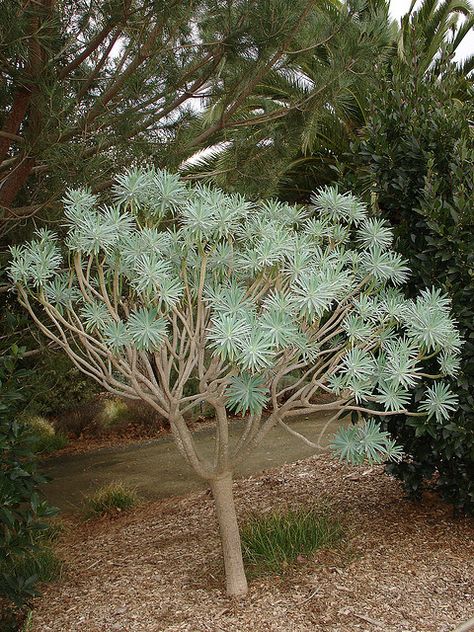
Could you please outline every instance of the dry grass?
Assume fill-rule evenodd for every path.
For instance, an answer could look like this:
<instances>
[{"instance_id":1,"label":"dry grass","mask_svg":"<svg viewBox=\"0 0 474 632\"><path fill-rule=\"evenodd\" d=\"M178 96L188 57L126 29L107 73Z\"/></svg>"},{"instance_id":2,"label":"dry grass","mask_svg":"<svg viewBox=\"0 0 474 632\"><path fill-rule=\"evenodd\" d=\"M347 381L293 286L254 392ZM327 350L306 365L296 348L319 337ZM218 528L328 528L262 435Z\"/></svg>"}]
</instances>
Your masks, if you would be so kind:
<instances>
[{"instance_id":1,"label":"dry grass","mask_svg":"<svg viewBox=\"0 0 474 632\"><path fill-rule=\"evenodd\" d=\"M336 551L321 551L282 577L271 576L252 581L248 599L233 603L222 593L223 577L212 500L206 492L154 503L111 521L77 527L66 538L62 555L66 560L66 571L60 583L48 587L36 606L31 632L207 632L361 632L449 632L474 613L474 526L471 521L452 518L450 509L431 499L422 507L406 502L396 481L381 475L377 467L366 471L340 465L323 455L236 482L236 499L240 515L317 503L330 497L332 507L343 514L349 533L345 546Z\"/></svg>"}]
</instances>

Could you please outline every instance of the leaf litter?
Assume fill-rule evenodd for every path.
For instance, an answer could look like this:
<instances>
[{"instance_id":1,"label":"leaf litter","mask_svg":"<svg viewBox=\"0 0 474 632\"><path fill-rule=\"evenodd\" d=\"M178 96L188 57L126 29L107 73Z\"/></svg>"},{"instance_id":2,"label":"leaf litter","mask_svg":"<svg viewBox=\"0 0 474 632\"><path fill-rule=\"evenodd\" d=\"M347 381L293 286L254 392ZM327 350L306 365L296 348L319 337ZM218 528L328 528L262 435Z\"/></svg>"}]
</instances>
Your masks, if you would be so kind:
<instances>
[{"instance_id":1,"label":"leaf litter","mask_svg":"<svg viewBox=\"0 0 474 632\"><path fill-rule=\"evenodd\" d=\"M474 615L474 521L453 517L451 508L429 494L422 505L407 500L399 483L376 467L366 470L339 463L327 455L319 455L236 481L234 488L237 508L241 521L247 514L294 507L325 504L342 519L346 533L344 543L334 550L321 550L309 559L305 558L279 576L265 576L251 581L248 598L233 601L225 596L222 562L212 499L209 490L154 502L97 522L75 523L65 532L60 551L67 567L60 581L45 587L42 597L36 600L31 632L309 632L378 632L449 632Z\"/></svg>"}]
</instances>

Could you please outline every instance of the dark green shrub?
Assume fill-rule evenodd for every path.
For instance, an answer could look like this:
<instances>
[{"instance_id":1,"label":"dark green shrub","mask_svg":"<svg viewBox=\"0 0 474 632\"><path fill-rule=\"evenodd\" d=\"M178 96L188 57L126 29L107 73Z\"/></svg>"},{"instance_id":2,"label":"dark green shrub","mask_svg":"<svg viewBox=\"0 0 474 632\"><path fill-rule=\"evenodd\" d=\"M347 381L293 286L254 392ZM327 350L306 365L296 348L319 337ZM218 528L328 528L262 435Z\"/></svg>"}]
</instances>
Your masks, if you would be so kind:
<instances>
[{"instance_id":1,"label":"dark green shrub","mask_svg":"<svg viewBox=\"0 0 474 632\"><path fill-rule=\"evenodd\" d=\"M57 512L40 497L39 486L45 482L45 478L39 473L33 448L34 438L23 426L13 419L20 405L22 393L21 389L28 377L27 372L15 369L22 351L15 347L0 357L0 598L13 606L10 610L3 609L2 614L6 620L15 616L15 607L20 608L33 596L37 594L37 584L41 581L49 579L56 573L58 561L53 562L54 556L50 547L46 540L49 527L47 519Z\"/></svg>"},{"instance_id":2,"label":"dark green shrub","mask_svg":"<svg viewBox=\"0 0 474 632\"><path fill-rule=\"evenodd\" d=\"M85 433L96 434L100 434L101 429L99 421L103 412L104 404L103 397L95 396L96 397L80 404L75 405L69 409L65 409L61 412L53 416L54 424L58 431L75 437L79 437Z\"/></svg>"},{"instance_id":3,"label":"dark green shrub","mask_svg":"<svg viewBox=\"0 0 474 632\"><path fill-rule=\"evenodd\" d=\"M169 428L169 422L163 417L149 404L140 400L126 399L125 401L127 408L127 416L131 422L148 427L152 426L158 429Z\"/></svg>"},{"instance_id":4,"label":"dark green shrub","mask_svg":"<svg viewBox=\"0 0 474 632\"><path fill-rule=\"evenodd\" d=\"M43 544L43 536L48 528L47 518L57 513L40 496L38 487L46 480L38 471L34 453L32 436L16 422L12 422L2 419L0 423L0 445L1 459L0 482L0 496L2 500L0 509L0 595L7 597L19 606L30 597L36 594L36 585L43 577L42 570L45 552Z\"/></svg>"},{"instance_id":5,"label":"dark green shrub","mask_svg":"<svg viewBox=\"0 0 474 632\"><path fill-rule=\"evenodd\" d=\"M255 515L246 521L241 530L241 537L244 560L254 574L259 574L267 572L276 573L280 572L296 561L299 556L309 556L319 549L325 547L332 546L341 540L343 533L342 525L338 518L330 515L327 510L302 508L283 512L274 512L262 515Z\"/></svg>"},{"instance_id":6,"label":"dark green shrub","mask_svg":"<svg viewBox=\"0 0 474 632\"><path fill-rule=\"evenodd\" d=\"M436 485L445 499L454 504L457 509L474 513L474 250L474 145L461 138L455 147L446 171L442 173L433 168L429 170L409 232L401 235L399 242L416 263L412 268L417 271L413 282L418 285L434 283L435 279L442 283L452 299L453 309L458 321L464 340L460 370L453 387L459 398L459 409L450 421L441 425L409 418L404 428L394 419L389 426L396 434L404 437L405 450L414 457L412 462L389 468L402 478L412 493L418 494L422 488L422 479L437 474Z\"/></svg>"},{"instance_id":7,"label":"dark green shrub","mask_svg":"<svg viewBox=\"0 0 474 632\"><path fill-rule=\"evenodd\" d=\"M433 285L442 286L452 299L453 310L465 341L457 381L452 386L459 398L459 409L447 423L441 424L421 418L391 418L386 425L404 448L407 458L400 464L390 465L390 471L401 478L412 496L420 497L426 481L433 480L444 498L461 511L474 511L474 170L474 144L470 123L474 117L474 98L471 83L462 80L454 66L440 64L431 72L418 76L415 59L410 68L391 67L381 79L379 92L373 96L370 117L357 142L352 145L353 153L340 170L347 187L360 190L373 205L375 212L381 214L397 226L397 248L409 260L412 273L411 288L414 293L421 288Z\"/></svg>"}]
</instances>

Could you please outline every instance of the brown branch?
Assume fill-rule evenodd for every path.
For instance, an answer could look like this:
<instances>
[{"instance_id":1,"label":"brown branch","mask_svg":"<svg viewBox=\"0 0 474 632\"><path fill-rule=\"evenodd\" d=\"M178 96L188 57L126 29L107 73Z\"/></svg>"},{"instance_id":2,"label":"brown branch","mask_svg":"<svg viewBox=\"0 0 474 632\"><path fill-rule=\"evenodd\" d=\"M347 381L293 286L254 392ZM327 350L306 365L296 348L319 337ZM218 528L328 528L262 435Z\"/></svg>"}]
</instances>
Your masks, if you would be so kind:
<instances>
[{"instance_id":1,"label":"brown branch","mask_svg":"<svg viewBox=\"0 0 474 632\"><path fill-rule=\"evenodd\" d=\"M242 104L258 83L271 69L286 51L286 49L300 28L302 24L316 0L309 0L307 3L296 24L290 32L287 39L266 64L262 67L260 71L255 73L254 77L245 86L239 95L232 104L221 116L217 122L191 141L190 146L194 147L199 145L206 140L216 132L226 127L228 120L232 115Z\"/></svg>"},{"instance_id":2,"label":"brown branch","mask_svg":"<svg viewBox=\"0 0 474 632\"><path fill-rule=\"evenodd\" d=\"M46 206L46 204L38 204L36 205L32 205L20 207L13 207L0 206L0 211L4 211L4 215L1 219L2 221L7 220L16 220L31 217L37 213L40 210Z\"/></svg>"},{"instance_id":3,"label":"brown branch","mask_svg":"<svg viewBox=\"0 0 474 632\"><path fill-rule=\"evenodd\" d=\"M194 92L200 88L210 77L219 61L219 56L208 70L205 76L195 81L184 94L176 98L172 103L157 114L149 117L139 125L134 128L126 135L125 139L130 139L134 137L138 134L147 130L152 125L169 114L173 111L189 98L189 94ZM87 149L83 154L84 158L89 158L95 155L101 151L107 150L115 145L115 140L111 139L99 147L92 147ZM96 185L93 191L98 192L108 188L114 182L108 179Z\"/></svg>"},{"instance_id":4,"label":"brown branch","mask_svg":"<svg viewBox=\"0 0 474 632\"><path fill-rule=\"evenodd\" d=\"M121 29L118 29L111 39L101 58L97 63L93 71L92 71L80 90L76 98L79 102L87 92L91 85L98 75L103 66L107 60L109 56L111 51L122 31Z\"/></svg>"},{"instance_id":5,"label":"brown branch","mask_svg":"<svg viewBox=\"0 0 474 632\"><path fill-rule=\"evenodd\" d=\"M0 137L2 137L18 143L22 143L24 142L24 138L16 134L7 132L8 131L0 130Z\"/></svg>"},{"instance_id":6,"label":"brown branch","mask_svg":"<svg viewBox=\"0 0 474 632\"><path fill-rule=\"evenodd\" d=\"M182 87L186 85L186 81L198 70L204 66L210 61L214 59L214 63L210 72L206 73L206 80L210 77L222 58L223 53L219 52L217 55L213 52L208 54L199 62L190 68L181 76L179 81L173 86L173 90L177 91ZM145 101L130 109L129 112L134 112L139 111L148 106L153 104L166 95L166 93L162 93L158 95L154 95ZM195 92L196 88L193 87L199 79L189 88L184 92L191 93ZM188 97L195 96L190 94L189 93Z\"/></svg>"},{"instance_id":7,"label":"brown branch","mask_svg":"<svg viewBox=\"0 0 474 632\"><path fill-rule=\"evenodd\" d=\"M82 52L58 73L58 78L61 80L65 79L68 75L80 66L82 62L86 60L104 41L116 25L116 22L110 22L104 26L100 32L93 38Z\"/></svg>"},{"instance_id":8,"label":"brown branch","mask_svg":"<svg viewBox=\"0 0 474 632\"><path fill-rule=\"evenodd\" d=\"M148 129L153 124L164 118L179 107L183 103L191 97L192 93L199 89L207 82L213 71L211 68L206 77L196 80L184 94L177 98L168 106L159 112L158 114L148 118L145 122L133 130L132 134L133 136L142 131Z\"/></svg>"},{"instance_id":9,"label":"brown branch","mask_svg":"<svg viewBox=\"0 0 474 632\"><path fill-rule=\"evenodd\" d=\"M0 162L3 162L7 155L12 141L17 138L17 133L26 114L32 94L31 90L22 88L15 95L10 112L0 135Z\"/></svg>"},{"instance_id":10,"label":"brown branch","mask_svg":"<svg viewBox=\"0 0 474 632\"><path fill-rule=\"evenodd\" d=\"M84 118L80 127L82 129L87 128L93 120L103 112L106 106L121 89L124 85L128 78L132 76L143 63L147 59L151 56L154 45L158 36L163 29L164 23L160 21L153 28L149 34L144 44L143 44L135 57L123 72L97 100L95 104Z\"/></svg>"},{"instance_id":11,"label":"brown branch","mask_svg":"<svg viewBox=\"0 0 474 632\"><path fill-rule=\"evenodd\" d=\"M20 162L6 177L3 181L0 190L0 207L8 207L15 198L18 192L25 183L35 165L35 158L30 156L24 155Z\"/></svg>"},{"instance_id":12,"label":"brown branch","mask_svg":"<svg viewBox=\"0 0 474 632\"><path fill-rule=\"evenodd\" d=\"M121 23L126 24L131 15L130 10L131 4L131 0L125 0L123 12L120 19L110 20L94 38L89 43L83 51L62 70L58 74L59 79L62 80L74 70L93 53L97 50L116 26ZM121 32L120 28L107 48L106 54L102 56L102 59L96 67L92 74L95 74L98 68L100 69Z\"/></svg>"},{"instance_id":13,"label":"brown branch","mask_svg":"<svg viewBox=\"0 0 474 632\"><path fill-rule=\"evenodd\" d=\"M15 96L9 118L2 131L16 135L20 126L28 113L28 123L25 141L31 138L33 146L40 134L42 117L42 108L38 98L38 80L41 76L46 60L47 55L38 38L38 34L42 23L46 21L53 8L53 0L42 0L37 2L43 11L42 19L37 15L32 17L29 27L29 55L26 85ZM25 151L18 159L17 163L3 181L0 190L0 206L9 207L28 178L36 162L35 157ZM0 140L0 162L2 162L9 151L11 140L2 136Z\"/></svg>"},{"instance_id":14,"label":"brown branch","mask_svg":"<svg viewBox=\"0 0 474 632\"><path fill-rule=\"evenodd\" d=\"M11 167L13 165L17 163L18 159L18 155L16 155L11 158L7 159L0 163L0 170L4 170Z\"/></svg>"}]
</instances>

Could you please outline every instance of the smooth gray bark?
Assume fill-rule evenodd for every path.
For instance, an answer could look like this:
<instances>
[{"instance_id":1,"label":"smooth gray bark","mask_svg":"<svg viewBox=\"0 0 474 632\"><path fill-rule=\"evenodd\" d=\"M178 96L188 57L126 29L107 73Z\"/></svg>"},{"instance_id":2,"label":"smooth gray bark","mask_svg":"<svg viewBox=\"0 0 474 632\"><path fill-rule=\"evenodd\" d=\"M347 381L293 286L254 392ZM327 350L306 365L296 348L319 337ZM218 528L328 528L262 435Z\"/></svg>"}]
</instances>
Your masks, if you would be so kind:
<instances>
[{"instance_id":1,"label":"smooth gray bark","mask_svg":"<svg viewBox=\"0 0 474 632\"><path fill-rule=\"evenodd\" d=\"M232 474L228 472L210 482L212 493L214 498L222 545L226 579L227 594L232 597L237 597L246 595L248 591L248 586L243 563L240 536L232 488Z\"/></svg>"}]
</instances>

